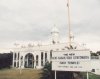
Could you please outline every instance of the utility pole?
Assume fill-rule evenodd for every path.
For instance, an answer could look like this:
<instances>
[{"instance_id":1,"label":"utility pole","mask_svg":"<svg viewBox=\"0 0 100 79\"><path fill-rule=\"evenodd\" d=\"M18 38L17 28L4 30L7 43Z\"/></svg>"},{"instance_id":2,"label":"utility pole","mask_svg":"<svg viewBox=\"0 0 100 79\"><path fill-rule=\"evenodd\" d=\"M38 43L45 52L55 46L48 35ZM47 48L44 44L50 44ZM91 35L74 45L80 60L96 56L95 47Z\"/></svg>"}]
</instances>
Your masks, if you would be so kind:
<instances>
[{"instance_id":1,"label":"utility pole","mask_svg":"<svg viewBox=\"0 0 100 79\"><path fill-rule=\"evenodd\" d=\"M67 0L67 4L68 12L68 34L69 44L69 48L71 48L71 26L70 13L70 2L71 1Z\"/></svg>"}]
</instances>

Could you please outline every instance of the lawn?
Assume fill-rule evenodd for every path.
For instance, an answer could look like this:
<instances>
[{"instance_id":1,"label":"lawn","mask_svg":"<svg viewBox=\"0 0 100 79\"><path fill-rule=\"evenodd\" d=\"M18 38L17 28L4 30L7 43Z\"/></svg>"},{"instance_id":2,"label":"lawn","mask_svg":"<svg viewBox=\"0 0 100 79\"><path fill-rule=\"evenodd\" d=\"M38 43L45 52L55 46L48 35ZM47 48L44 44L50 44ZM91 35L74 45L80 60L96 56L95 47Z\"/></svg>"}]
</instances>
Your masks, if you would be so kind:
<instances>
[{"instance_id":1,"label":"lawn","mask_svg":"<svg viewBox=\"0 0 100 79\"><path fill-rule=\"evenodd\" d=\"M89 75L89 79L100 79L100 75L96 75L91 73Z\"/></svg>"},{"instance_id":2,"label":"lawn","mask_svg":"<svg viewBox=\"0 0 100 79\"><path fill-rule=\"evenodd\" d=\"M41 70L27 69L23 69L21 73L21 75L19 69L2 69L4 70L0 70L0 79L40 79L41 75L42 70L41 72Z\"/></svg>"},{"instance_id":3,"label":"lawn","mask_svg":"<svg viewBox=\"0 0 100 79\"><path fill-rule=\"evenodd\" d=\"M89 73L89 79L100 79L100 75L92 74L94 73ZM83 73L84 77L84 79L88 79L86 77L86 73Z\"/></svg>"},{"instance_id":4,"label":"lawn","mask_svg":"<svg viewBox=\"0 0 100 79\"><path fill-rule=\"evenodd\" d=\"M28 69L23 69L20 75L20 70L18 69L2 69L4 70L0 70L0 79L40 79L42 71L42 70ZM89 73L89 79L100 79L100 76L98 75L94 75L96 74ZM84 79L86 79L86 78L86 73L83 73L83 74L85 77Z\"/></svg>"}]
</instances>

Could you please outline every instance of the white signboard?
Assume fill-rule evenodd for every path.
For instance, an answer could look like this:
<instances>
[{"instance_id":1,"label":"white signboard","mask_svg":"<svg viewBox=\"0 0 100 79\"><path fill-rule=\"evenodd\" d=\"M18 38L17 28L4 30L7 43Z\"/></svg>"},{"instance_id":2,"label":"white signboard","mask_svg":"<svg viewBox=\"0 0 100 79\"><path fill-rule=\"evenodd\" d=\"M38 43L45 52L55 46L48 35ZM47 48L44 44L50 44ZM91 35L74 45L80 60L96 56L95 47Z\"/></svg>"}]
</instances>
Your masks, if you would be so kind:
<instances>
[{"instance_id":1,"label":"white signboard","mask_svg":"<svg viewBox=\"0 0 100 79\"><path fill-rule=\"evenodd\" d=\"M82 51L76 50L70 50L68 51L54 51L52 54L52 61L74 61L72 60L77 61L85 61L90 60L90 52L87 50Z\"/></svg>"},{"instance_id":2,"label":"white signboard","mask_svg":"<svg viewBox=\"0 0 100 79\"><path fill-rule=\"evenodd\" d=\"M60 61L58 62L53 62L52 65L52 70L61 71L91 71L90 64L91 63L85 61L79 62L81 61L77 62L79 61L75 62L77 61L71 61L73 62L69 61L65 62Z\"/></svg>"},{"instance_id":3,"label":"white signboard","mask_svg":"<svg viewBox=\"0 0 100 79\"><path fill-rule=\"evenodd\" d=\"M91 69L89 65L90 65L90 52L87 50L82 51L84 50L81 51L77 50L73 51L75 50L71 50L69 51L56 51L52 53L52 70L65 71L90 71Z\"/></svg>"}]
</instances>

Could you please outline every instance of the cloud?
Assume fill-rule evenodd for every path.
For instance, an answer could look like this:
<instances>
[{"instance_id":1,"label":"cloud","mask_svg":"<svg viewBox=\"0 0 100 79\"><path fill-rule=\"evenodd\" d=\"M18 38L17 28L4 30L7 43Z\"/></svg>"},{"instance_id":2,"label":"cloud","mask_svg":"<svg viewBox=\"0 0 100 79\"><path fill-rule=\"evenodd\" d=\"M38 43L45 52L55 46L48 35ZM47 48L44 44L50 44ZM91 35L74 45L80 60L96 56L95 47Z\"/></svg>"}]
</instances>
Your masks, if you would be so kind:
<instances>
[{"instance_id":1,"label":"cloud","mask_svg":"<svg viewBox=\"0 0 100 79\"><path fill-rule=\"evenodd\" d=\"M13 42L17 40L19 41L24 40L24 41L31 40L31 41L36 40L48 40L50 36L51 29L54 25L55 24L60 30L60 37L63 39L67 38L68 29L67 16L67 8L66 6L67 0L8 0L0 0L0 37L1 37L0 41L2 42L2 47L4 43L7 44L11 42ZM78 41L85 42L89 44L88 46L94 49L93 47L94 44L97 49L100 49L99 46L98 48L100 42L98 41L100 38L99 39L100 30L99 32L100 26L99 20L100 16L100 1L98 0L71 0L71 4L70 2L71 8L71 28L73 32L73 33ZM92 46L90 46L91 44Z\"/></svg>"}]
</instances>

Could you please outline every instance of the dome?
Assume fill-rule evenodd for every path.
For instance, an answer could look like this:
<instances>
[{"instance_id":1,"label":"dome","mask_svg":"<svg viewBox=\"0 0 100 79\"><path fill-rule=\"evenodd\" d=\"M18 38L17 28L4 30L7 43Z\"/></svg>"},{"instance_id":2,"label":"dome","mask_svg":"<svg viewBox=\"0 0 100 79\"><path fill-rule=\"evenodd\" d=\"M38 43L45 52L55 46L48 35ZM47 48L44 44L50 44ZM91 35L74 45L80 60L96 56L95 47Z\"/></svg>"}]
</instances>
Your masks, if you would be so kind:
<instances>
[{"instance_id":1,"label":"dome","mask_svg":"<svg viewBox=\"0 0 100 79\"><path fill-rule=\"evenodd\" d=\"M59 32L59 30L54 26L52 29L51 33L55 32Z\"/></svg>"}]
</instances>

